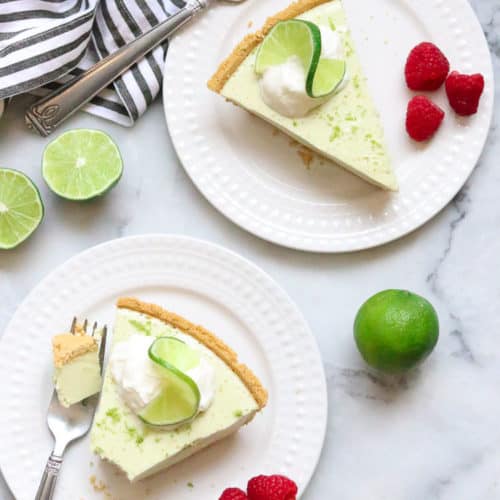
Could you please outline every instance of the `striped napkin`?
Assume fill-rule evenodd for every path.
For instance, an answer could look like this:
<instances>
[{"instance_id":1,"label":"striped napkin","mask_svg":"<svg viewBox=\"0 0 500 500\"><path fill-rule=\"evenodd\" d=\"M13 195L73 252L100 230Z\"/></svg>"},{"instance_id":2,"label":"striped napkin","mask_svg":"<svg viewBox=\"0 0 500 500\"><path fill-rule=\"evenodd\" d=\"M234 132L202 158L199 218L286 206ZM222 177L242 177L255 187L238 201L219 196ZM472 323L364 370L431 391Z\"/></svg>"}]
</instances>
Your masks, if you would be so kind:
<instances>
[{"instance_id":1,"label":"striped napkin","mask_svg":"<svg viewBox=\"0 0 500 500\"><path fill-rule=\"evenodd\" d=\"M0 0L0 100L26 92L42 96L55 89L111 53L168 17L184 5L184 0ZM167 44L156 48L89 103L84 109L91 113L129 127L144 113L148 106L160 92Z\"/></svg>"}]
</instances>

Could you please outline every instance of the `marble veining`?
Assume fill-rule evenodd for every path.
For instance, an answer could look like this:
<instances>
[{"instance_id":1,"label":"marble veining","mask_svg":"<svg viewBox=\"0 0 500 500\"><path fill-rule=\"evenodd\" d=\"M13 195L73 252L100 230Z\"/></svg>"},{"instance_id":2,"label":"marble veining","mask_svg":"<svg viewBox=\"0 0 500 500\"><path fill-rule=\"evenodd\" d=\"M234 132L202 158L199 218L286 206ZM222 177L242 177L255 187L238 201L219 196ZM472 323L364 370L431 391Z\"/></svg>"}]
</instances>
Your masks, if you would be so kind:
<instances>
[{"instance_id":1,"label":"marble veining","mask_svg":"<svg viewBox=\"0 0 500 500\"><path fill-rule=\"evenodd\" d=\"M28 101L22 98L10 106L0 124L0 164L27 171L39 186L46 206L46 220L32 239L16 251L0 254L0 332L4 328L17 305L44 275L79 251L112 238L151 232L181 233L214 241L246 256L269 273L286 289L304 313L318 340L326 369L330 410L327 438L318 469L302 500L500 500L500 315L500 205L499 201L500 185L500 3L496 0L471 0L490 45L496 77L496 111L486 148L474 173L454 201L432 221L410 236L378 249L347 255L312 255L279 248L247 234L222 217L199 195L179 164L168 138L159 101L130 131L99 120L98 126L108 131L119 143L126 161L121 187L94 204L75 205L51 197L40 176L39 158L46 141L31 135L24 129L22 112ZM409 288L428 297L437 307L441 323L441 337L435 352L424 365L408 375L396 377L382 376L366 368L356 351L352 337L352 322L358 306L371 294L388 287ZM97 119L79 114L70 126L95 127ZM0 477L0 499L12 499Z\"/></svg>"}]
</instances>

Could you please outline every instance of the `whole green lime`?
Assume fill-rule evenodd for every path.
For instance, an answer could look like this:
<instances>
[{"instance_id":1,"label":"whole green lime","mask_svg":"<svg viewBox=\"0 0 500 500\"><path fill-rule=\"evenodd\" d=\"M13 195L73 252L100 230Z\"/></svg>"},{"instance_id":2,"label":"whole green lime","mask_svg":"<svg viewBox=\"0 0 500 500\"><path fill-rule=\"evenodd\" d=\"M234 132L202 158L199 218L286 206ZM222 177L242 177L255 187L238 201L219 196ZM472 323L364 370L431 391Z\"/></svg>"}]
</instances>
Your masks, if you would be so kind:
<instances>
[{"instance_id":1,"label":"whole green lime","mask_svg":"<svg viewBox=\"0 0 500 500\"><path fill-rule=\"evenodd\" d=\"M427 358L434 348L438 340L439 334L439 322L437 314L433 306L424 298L408 291L400 290L386 290L374 295L363 304L357 314L354 324L354 335L357 346L364 360L371 366L384 372L395 373L409 370Z\"/></svg>"}]
</instances>

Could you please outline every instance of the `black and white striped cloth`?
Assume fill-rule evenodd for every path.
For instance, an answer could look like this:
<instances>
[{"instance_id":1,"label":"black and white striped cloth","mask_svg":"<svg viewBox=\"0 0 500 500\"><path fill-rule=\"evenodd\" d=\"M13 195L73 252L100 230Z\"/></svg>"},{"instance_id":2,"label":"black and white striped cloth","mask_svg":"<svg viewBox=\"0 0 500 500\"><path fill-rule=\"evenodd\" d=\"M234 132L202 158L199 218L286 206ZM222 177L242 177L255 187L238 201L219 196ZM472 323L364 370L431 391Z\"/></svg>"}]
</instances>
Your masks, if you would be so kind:
<instances>
[{"instance_id":1,"label":"black and white striped cloth","mask_svg":"<svg viewBox=\"0 0 500 500\"><path fill-rule=\"evenodd\" d=\"M38 95L43 95L56 88L98 61L168 17L184 5L184 0L0 0L0 100L26 92ZM157 48L96 97L84 109L91 113L126 126L132 125L145 111L161 90L163 68L167 48L166 44Z\"/></svg>"}]
</instances>

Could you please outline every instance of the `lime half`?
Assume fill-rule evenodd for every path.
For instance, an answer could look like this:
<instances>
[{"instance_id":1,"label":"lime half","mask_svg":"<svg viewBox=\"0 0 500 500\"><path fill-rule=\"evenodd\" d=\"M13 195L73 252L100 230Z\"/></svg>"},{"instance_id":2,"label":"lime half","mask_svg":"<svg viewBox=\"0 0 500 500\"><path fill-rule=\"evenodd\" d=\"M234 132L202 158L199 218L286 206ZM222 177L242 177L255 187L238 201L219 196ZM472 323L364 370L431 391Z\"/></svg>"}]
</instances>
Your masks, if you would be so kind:
<instances>
[{"instance_id":1,"label":"lime half","mask_svg":"<svg viewBox=\"0 0 500 500\"><path fill-rule=\"evenodd\" d=\"M122 175L123 167L122 160L118 148L109 136L101 131L95 130L78 129L64 133L49 144L46 148L43 155L42 168L43 177L52 191L64 198L77 201L88 200L104 194L116 184Z\"/></svg>"},{"instance_id":2,"label":"lime half","mask_svg":"<svg viewBox=\"0 0 500 500\"><path fill-rule=\"evenodd\" d=\"M306 92L310 97L319 98L332 94L338 87L345 77L346 67L345 61L336 59L321 58L322 44L320 28L313 23L301 20L290 20L277 23L270 31L261 44L256 57L255 70L258 75L262 75L269 67L285 63L292 57L299 57L306 73Z\"/></svg>"},{"instance_id":3,"label":"lime half","mask_svg":"<svg viewBox=\"0 0 500 500\"><path fill-rule=\"evenodd\" d=\"M44 210L41 198L37 188L31 180L24 174L15 170L0 168L0 249L10 249L16 247L28 238L36 229L39 225L43 217Z\"/></svg>"},{"instance_id":4,"label":"lime half","mask_svg":"<svg viewBox=\"0 0 500 500\"><path fill-rule=\"evenodd\" d=\"M200 401L200 392L197 384L184 372L198 365L200 361L199 354L182 341L173 337L160 337L154 341L149 350L149 356L161 372L164 379L164 384L161 392L138 416L149 425L165 427L173 427L190 422L198 413Z\"/></svg>"}]
</instances>

